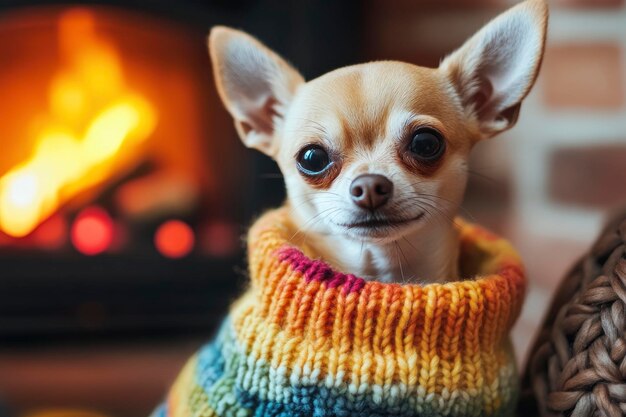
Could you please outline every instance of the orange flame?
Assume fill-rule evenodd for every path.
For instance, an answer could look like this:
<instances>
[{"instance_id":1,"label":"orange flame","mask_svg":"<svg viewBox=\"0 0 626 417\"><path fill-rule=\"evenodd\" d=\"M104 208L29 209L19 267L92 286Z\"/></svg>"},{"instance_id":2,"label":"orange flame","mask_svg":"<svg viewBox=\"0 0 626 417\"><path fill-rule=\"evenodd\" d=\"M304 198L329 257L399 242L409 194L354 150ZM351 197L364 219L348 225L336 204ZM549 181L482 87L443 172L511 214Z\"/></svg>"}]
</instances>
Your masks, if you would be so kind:
<instances>
[{"instance_id":1,"label":"orange flame","mask_svg":"<svg viewBox=\"0 0 626 417\"><path fill-rule=\"evenodd\" d=\"M81 191L100 183L110 176L119 165L114 162L123 157L129 157L152 132L156 123L156 115L152 106L142 97L126 88L121 66L115 49L96 35L93 16L86 11L75 9L64 14L59 21L59 43L61 54L66 64L53 79L49 91L49 110L48 121L38 136L35 148L29 158L0 177L0 229L11 236L20 237L28 234L63 204Z\"/></svg>"}]
</instances>

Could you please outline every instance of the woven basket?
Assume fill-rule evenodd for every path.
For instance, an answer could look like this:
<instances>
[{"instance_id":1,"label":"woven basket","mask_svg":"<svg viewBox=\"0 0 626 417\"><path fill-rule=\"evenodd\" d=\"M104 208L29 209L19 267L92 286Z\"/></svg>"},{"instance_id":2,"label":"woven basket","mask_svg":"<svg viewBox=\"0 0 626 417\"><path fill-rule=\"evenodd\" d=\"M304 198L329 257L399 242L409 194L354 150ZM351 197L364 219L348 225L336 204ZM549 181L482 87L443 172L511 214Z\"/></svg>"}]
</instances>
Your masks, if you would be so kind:
<instances>
[{"instance_id":1,"label":"woven basket","mask_svg":"<svg viewBox=\"0 0 626 417\"><path fill-rule=\"evenodd\" d=\"M626 415L626 210L622 210L607 226L588 254L583 257L566 277L557 291L549 312L531 352L523 382L523 392L518 415L522 417L531 416L620 417Z\"/></svg>"}]
</instances>

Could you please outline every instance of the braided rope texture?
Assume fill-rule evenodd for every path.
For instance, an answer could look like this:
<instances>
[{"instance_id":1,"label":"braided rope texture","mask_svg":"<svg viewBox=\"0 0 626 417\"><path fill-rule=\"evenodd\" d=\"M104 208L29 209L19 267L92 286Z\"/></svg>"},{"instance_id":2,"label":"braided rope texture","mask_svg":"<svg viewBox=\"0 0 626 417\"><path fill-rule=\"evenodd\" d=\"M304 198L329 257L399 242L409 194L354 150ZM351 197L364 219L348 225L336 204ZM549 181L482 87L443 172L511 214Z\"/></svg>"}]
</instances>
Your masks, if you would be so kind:
<instances>
[{"instance_id":1,"label":"braided rope texture","mask_svg":"<svg viewBox=\"0 0 626 417\"><path fill-rule=\"evenodd\" d=\"M531 353L524 379L524 391L521 415L536 415L544 417L620 417L626 415L626 210L610 222L588 254L583 257L566 277L557 291L546 320Z\"/></svg>"},{"instance_id":2,"label":"braided rope texture","mask_svg":"<svg viewBox=\"0 0 626 417\"><path fill-rule=\"evenodd\" d=\"M519 314L524 296L525 280L519 257L507 242L478 227L459 220L461 241L461 264L464 275L475 278L445 284L405 285L366 281L353 275L337 272L323 262L306 255L307 248L291 246L288 238L294 234L285 208L265 214L252 228L248 238L251 287L235 304L216 338L189 361L157 415L182 417L199 416L315 417L388 416L510 416L514 410L520 389L508 332Z\"/></svg>"}]
</instances>

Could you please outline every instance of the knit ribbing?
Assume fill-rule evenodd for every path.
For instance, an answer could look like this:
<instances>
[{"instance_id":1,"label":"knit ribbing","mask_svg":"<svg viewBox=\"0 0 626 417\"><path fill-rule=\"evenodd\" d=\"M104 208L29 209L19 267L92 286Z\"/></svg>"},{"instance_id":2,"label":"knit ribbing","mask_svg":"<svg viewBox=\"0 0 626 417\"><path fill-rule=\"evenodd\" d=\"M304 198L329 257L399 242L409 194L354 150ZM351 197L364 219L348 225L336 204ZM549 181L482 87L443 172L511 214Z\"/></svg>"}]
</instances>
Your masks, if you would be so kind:
<instances>
[{"instance_id":1,"label":"knit ribbing","mask_svg":"<svg viewBox=\"0 0 626 417\"><path fill-rule=\"evenodd\" d=\"M250 289L234 306L217 339L192 359L172 390L162 414L174 416L357 416L450 416L509 415L517 395L517 377L507 335L521 308L525 281L519 258L507 242L474 225L458 220L462 274L469 279L442 284L404 285L369 281L336 271L320 260L310 259L305 248L297 248L288 243L291 233L286 209L280 209L264 215L252 228L249 237Z\"/></svg>"}]
</instances>

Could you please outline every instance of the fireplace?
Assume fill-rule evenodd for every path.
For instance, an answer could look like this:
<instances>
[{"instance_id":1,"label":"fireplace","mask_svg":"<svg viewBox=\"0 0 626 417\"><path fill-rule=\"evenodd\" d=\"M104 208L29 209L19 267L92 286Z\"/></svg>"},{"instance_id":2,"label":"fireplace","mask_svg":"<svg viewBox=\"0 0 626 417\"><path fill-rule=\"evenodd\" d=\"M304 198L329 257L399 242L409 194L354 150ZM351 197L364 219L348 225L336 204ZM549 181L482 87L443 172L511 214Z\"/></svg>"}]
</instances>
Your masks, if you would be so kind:
<instances>
[{"instance_id":1,"label":"fireplace","mask_svg":"<svg viewBox=\"0 0 626 417\"><path fill-rule=\"evenodd\" d=\"M210 84L210 65L201 36L180 23L127 10L98 6L20 8L4 13L0 21L1 36L12 41L0 44L0 54L6 64L0 69L2 150L0 157L0 262L3 267L0 333L15 337L73 333L157 329L199 326L224 307L236 285L232 270L233 260L240 256L239 227L247 212L236 207L243 200L232 191L246 189L245 178L252 174L248 164L238 164L236 172L228 166L247 158L233 136Z\"/></svg>"},{"instance_id":2,"label":"fireplace","mask_svg":"<svg viewBox=\"0 0 626 417\"><path fill-rule=\"evenodd\" d=\"M357 9L348 4L329 6L246 1L226 2L113 1L70 5L54 2L11 2L0 6L0 92L0 267L0 336L7 341L22 343L98 337L161 336L165 334L209 334L246 279L242 236L251 217L268 207L280 204L284 187L273 162L242 147L214 89L205 39L209 27L217 23L245 27L291 58L305 74L312 75L356 60L357 15L343 19ZM290 36L275 31L282 26Z\"/></svg>"}]
</instances>

